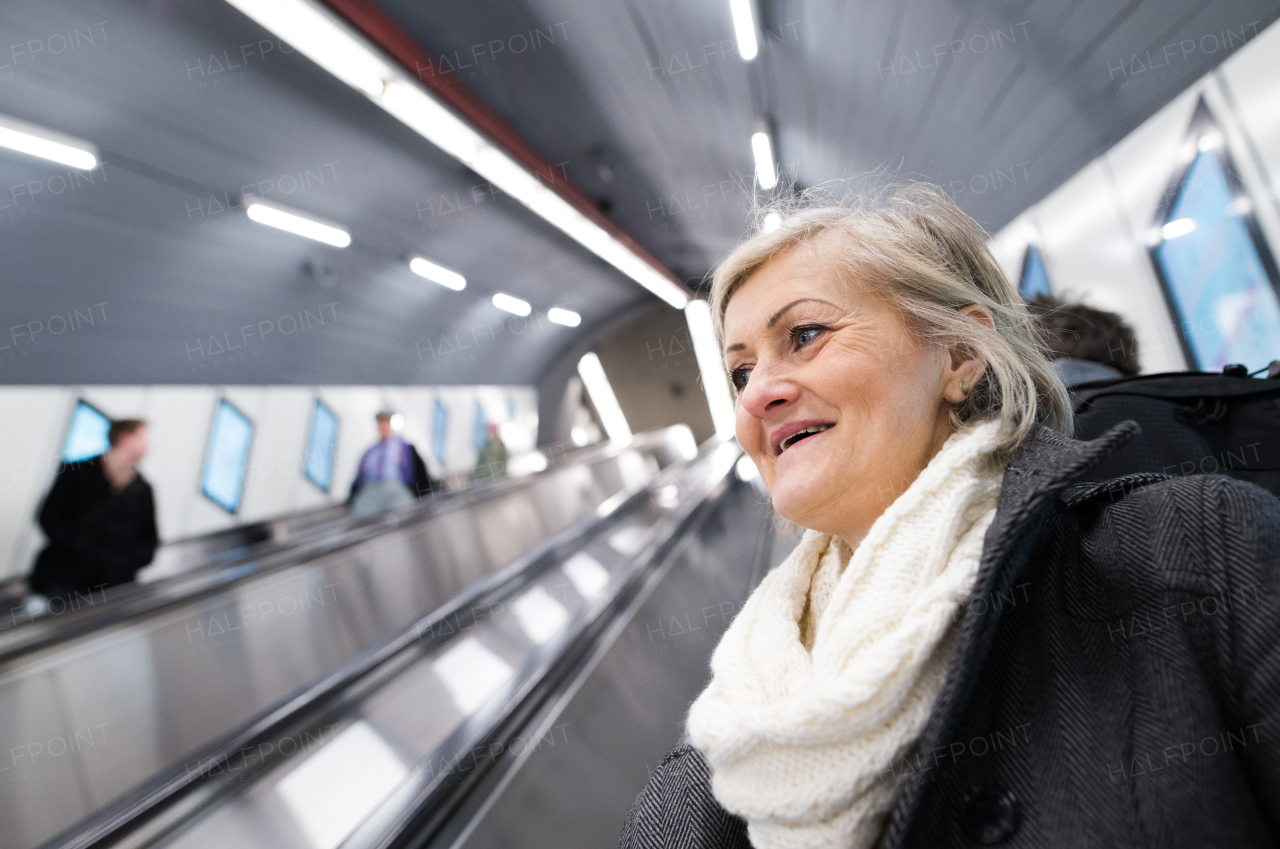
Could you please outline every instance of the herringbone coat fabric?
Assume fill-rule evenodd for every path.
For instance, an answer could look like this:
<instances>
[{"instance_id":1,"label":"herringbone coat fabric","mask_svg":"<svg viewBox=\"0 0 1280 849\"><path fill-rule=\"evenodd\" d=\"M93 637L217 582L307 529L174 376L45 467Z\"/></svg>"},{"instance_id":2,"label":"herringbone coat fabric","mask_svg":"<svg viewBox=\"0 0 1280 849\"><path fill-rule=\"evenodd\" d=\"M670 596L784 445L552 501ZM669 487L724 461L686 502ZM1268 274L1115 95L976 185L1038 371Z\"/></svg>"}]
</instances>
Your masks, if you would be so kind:
<instances>
[{"instance_id":1,"label":"herringbone coat fabric","mask_svg":"<svg viewBox=\"0 0 1280 849\"><path fill-rule=\"evenodd\" d=\"M1011 847L1132 847L1241 849L1280 845L1280 500L1254 485L1219 476L1136 475L1102 483L1081 483L1093 466L1136 434L1137 426L1125 422L1093 442L1077 442L1040 427L1010 461L948 677L914 754L885 777L900 783L882 849L998 844ZM624 826L623 849L744 849L749 846L744 822L722 809L710 791L710 770L699 751L684 744L667 758L638 797Z\"/></svg>"}]
</instances>

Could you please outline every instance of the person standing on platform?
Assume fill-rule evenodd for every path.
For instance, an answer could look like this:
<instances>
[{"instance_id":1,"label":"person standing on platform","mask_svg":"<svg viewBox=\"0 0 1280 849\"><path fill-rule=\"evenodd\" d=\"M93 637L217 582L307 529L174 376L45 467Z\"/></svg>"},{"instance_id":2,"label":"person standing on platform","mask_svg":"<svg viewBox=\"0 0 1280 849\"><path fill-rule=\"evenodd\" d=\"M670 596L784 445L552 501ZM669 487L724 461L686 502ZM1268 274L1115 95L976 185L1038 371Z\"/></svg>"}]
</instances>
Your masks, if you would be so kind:
<instances>
[{"instance_id":1,"label":"person standing on platform","mask_svg":"<svg viewBox=\"0 0 1280 849\"><path fill-rule=\"evenodd\" d=\"M490 422L487 426L487 439L479 453L473 475L475 479L505 477L509 454L508 450L499 435L500 429L497 423Z\"/></svg>"},{"instance_id":2,"label":"person standing on platform","mask_svg":"<svg viewBox=\"0 0 1280 849\"><path fill-rule=\"evenodd\" d=\"M87 597L87 603L93 603L93 593L134 580L139 569L151 562L158 544L153 489L136 468L148 450L146 422L136 419L113 421L108 432L109 451L82 462L60 464L55 481L39 511L38 520L49 541L38 556L28 582L31 591L53 598L62 597L75 609L75 593Z\"/></svg>"},{"instance_id":3,"label":"person standing on platform","mask_svg":"<svg viewBox=\"0 0 1280 849\"><path fill-rule=\"evenodd\" d=\"M394 413L383 411L375 416L381 441L363 454L348 500L354 516L360 518L408 504L432 492L434 487L423 460L414 447L400 436L393 424Z\"/></svg>"}]
</instances>

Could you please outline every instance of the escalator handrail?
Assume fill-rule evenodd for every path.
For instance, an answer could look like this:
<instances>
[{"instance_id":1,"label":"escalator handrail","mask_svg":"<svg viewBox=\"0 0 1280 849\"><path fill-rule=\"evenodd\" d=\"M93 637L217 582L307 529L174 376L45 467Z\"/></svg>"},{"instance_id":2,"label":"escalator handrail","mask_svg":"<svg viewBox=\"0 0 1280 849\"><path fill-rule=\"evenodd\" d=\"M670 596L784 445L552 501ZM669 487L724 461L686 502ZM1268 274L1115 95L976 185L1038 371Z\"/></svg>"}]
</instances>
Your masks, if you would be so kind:
<instances>
[{"instance_id":1,"label":"escalator handrail","mask_svg":"<svg viewBox=\"0 0 1280 849\"><path fill-rule=\"evenodd\" d=\"M364 543L375 537L444 516L532 485L546 476L565 470L570 464L564 463L524 477L504 479L469 489L433 497L410 508L392 511L355 521L335 535L320 527L315 535L302 537L267 551L257 551L241 560L194 570L159 581L140 585L102 607L85 609L81 614L52 624L47 616L37 619L23 627L0 632L0 670L27 655L82 636L227 591L232 586L251 579L310 562L320 557ZM591 446L573 454L573 465L596 464L630 450L642 450L662 442L671 427L639 435L628 445Z\"/></svg>"},{"instance_id":2,"label":"escalator handrail","mask_svg":"<svg viewBox=\"0 0 1280 849\"><path fill-rule=\"evenodd\" d=\"M408 648L419 642L429 646L444 639L426 640L423 634L435 634L435 627L459 611L487 600L497 600L513 593L542 572L561 561L556 555L582 536L592 535L620 518L629 507L648 499L651 493L671 473L698 462L705 455L701 450L698 458L665 470L655 481L611 496L596 512L581 519L521 555L502 568L386 640L357 656L334 672L291 695L247 725L202 750L193 760L198 764L218 765L295 725L301 717L352 688ZM44 844L48 849L87 849L108 846L196 789L213 773L202 768L193 771L186 765L168 770L139 789Z\"/></svg>"}]
</instances>

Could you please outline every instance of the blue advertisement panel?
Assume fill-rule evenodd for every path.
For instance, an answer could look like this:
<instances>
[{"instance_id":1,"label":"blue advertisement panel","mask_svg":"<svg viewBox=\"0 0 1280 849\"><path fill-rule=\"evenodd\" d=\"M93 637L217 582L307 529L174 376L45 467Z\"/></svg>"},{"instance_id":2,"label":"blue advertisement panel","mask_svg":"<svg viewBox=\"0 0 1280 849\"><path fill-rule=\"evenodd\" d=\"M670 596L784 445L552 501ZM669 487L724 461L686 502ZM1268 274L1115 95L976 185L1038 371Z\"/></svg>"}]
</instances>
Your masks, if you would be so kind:
<instances>
[{"instance_id":1,"label":"blue advertisement panel","mask_svg":"<svg viewBox=\"0 0 1280 849\"><path fill-rule=\"evenodd\" d=\"M1048 295L1052 294L1046 270L1041 253L1037 245L1029 243L1024 259L1019 289L1022 298L1029 301L1039 295Z\"/></svg>"},{"instance_id":2,"label":"blue advertisement panel","mask_svg":"<svg viewBox=\"0 0 1280 849\"><path fill-rule=\"evenodd\" d=\"M439 464L446 465L446 451L449 420L449 412L447 407L437 398L434 404L434 410L432 436L432 453Z\"/></svg>"},{"instance_id":3,"label":"blue advertisement panel","mask_svg":"<svg viewBox=\"0 0 1280 849\"><path fill-rule=\"evenodd\" d=\"M327 494L331 489L338 433L338 417L321 399L316 399L313 412L304 461L304 471L306 478Z\"/></svg>"},{"instance_id":4,"label":"blue advertisement panel","mask_svg":"<svg viewBox=\"0 0 1280 849\"><path fill-rule=\"evenodd\" d=\"M480 451L487 441L487 423L483 407L478 400L475 403L473 431L473 444L476 451Z\"/></svg>"},{"instance_id":5,"label":"blue advertisement panel","mask_svg":"<svg viewBox=\"0 0 1280 849\"><path fill-rule=\"evenodd\" d=\"M221 400L217 406L206 452L205 462L201 478L201 490L204 495L230 513L238 512L241 501L253 435L254 426L247 417L226 400Z\"/></svg>"},{"instance_id":6,"label":"blue advertisement panel","mask_svg":"<svg viewBox=\"0 0 1280 849\"><path fill-rule=\"evenodd\" d=\"M108 436L111 420L104 414L83 400L79 400L74 409L70 422L61 457L64 463L80 462L105 453L109 449Z\"/></svg>"},{"instance_id":7,"label":"blue advertisement panel","mask_svg":"<svg viewBox=\"0 0 1280 849\"><path fill-rule=\"evenodd\" d=\"M1252 207L1247 196L1235 190L1221 158L1212 150L1199 152L1187 171L1161 227L1161 239L1152 251L1196 368L1216 372L1229 363L1242 363L1253 371L1280 357L1280 302L1260 250L1259 238L1250 225Z\"/></svg>"}]
</instances>

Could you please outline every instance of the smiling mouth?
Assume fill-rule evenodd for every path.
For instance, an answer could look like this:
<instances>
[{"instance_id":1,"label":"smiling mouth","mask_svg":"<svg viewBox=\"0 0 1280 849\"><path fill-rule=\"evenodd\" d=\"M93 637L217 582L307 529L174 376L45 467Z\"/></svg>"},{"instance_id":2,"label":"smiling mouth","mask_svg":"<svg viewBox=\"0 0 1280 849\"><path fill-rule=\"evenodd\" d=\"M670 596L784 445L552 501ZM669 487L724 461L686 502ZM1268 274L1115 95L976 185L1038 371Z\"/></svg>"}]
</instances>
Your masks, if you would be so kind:
<instances>
[{"instance_id":1,"label":"smiling mouth","mask_svg":"<svg viewBox=\"0 0 1280 849\"><path fill-rule=\"evenodd\" d=\"M781 442L779 446L779 454L783 453L791 447L803 440L807 438L830 429L834 425L828 424L811 426L788 437Z\"/></svg>"}]
</instances>

